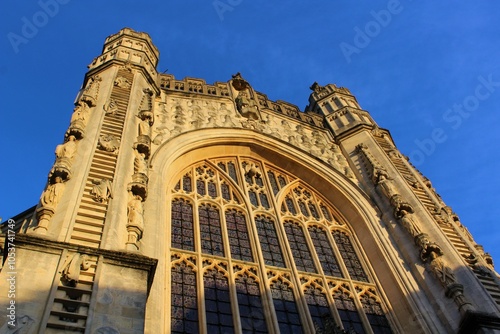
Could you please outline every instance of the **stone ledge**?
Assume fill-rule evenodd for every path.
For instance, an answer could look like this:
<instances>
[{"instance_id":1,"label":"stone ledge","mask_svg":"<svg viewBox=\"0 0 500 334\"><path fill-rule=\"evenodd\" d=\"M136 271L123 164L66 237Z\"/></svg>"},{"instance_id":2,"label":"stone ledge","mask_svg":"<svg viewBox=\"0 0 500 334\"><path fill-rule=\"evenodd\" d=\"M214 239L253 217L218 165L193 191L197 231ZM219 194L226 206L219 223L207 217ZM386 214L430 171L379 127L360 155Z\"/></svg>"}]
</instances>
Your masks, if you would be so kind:
<instances>
[{"instance_id":1,"label":"stone ledge","mask_svg":"<svg viewBox=\"0 0 500 334\"><path fill-rule=\"evenodd\" d=\"M131 268L139 270L143 270L148 272L148 294L153 281L158 261L157 259L151 258L141 254L133 252L109 250L78 245L53 240L39 236L23 234L17 234L14 242L17 248L31 249L32 250L44 253L61 254L63 250L66 250L99 257L103 256L103 263L107 263L119 266Z\"/></svg>"}]
</instances>

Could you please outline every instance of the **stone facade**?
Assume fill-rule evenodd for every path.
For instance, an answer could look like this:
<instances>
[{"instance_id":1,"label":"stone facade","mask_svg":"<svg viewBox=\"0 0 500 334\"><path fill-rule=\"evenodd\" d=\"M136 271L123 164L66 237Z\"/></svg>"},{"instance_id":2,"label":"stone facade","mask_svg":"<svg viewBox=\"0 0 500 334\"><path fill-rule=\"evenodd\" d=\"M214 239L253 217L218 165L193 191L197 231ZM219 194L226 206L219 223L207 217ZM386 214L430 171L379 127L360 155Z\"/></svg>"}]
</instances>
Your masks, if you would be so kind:
<instances>
[{"instance_id":1,"label":"stone facade","mask_svg":"<svg viewBox=\"0 0 500 334\"><path fill-rule=\"evenodd\" d=\"M77 99L64 142L56 147L56 157L38 205L14 218L16 272L9 271L8 261L0 274L2 282L15 275L16 323L9 323L9 317L0 318L1 333L61 333L66 332L105 333L198 333L218 332L287 333L492 333L500 330L500 281L490 256L482 249L424 176L397 149L388 131L380 128L347 88L313 83L308 105L303 112L289 102L269 100L265 94L255 91L239 72L227 81L208 84L203 79L187 78L182 80L156 71L159 53L148 35L126 28L106 39L101 55L92 61ZM0 286L0 304L3 310L10 305L9 286Z\"/></svg>"}]
</instances>

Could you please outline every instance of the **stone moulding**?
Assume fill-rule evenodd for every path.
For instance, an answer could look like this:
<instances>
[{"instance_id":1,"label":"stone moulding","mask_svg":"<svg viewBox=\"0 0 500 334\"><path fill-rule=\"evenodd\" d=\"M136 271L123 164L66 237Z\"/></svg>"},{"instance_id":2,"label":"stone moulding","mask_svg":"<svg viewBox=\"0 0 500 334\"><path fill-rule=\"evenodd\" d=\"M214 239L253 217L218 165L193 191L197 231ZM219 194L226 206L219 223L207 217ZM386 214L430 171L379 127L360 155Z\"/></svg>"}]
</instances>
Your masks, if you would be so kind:
<instances>
[{"instance_id":1,"label":"stone moulding","mask_svg":"<svg viewBox=\"0 0 500 334\"><path fill-rule=\"evenodd\" d=\"M33 235L17 234L16 237L16 247L28 249L43 253L60 254L65 250L91 256L102 257L103 258L102 262L124 267L131 268L148 272L148 287L147 292L149 293L157 267L158 260L153 258L148 257L135 252L116 251L104 249L100 249L51 240Z\"/></svg>"}]
</instances>

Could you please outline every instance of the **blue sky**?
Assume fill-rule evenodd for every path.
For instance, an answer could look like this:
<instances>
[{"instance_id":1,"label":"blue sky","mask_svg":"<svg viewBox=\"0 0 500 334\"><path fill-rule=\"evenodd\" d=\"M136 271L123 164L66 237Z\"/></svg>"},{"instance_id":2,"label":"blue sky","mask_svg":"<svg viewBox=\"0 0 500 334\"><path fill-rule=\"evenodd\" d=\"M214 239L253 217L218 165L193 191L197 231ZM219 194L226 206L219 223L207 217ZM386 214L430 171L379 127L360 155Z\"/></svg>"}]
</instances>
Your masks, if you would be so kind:
<instances>
[{"instance_id":1,"label":"blue sky","mask_svg":"<svg viewBox=\"0 0 500 334\"><path fill-rule=\"evenodd\" d=\"M0 99L2 143L0 215L4 220L37 203L54 160L54 149L62 140L73 110L73 101L82 82L88 64L100 53L104 39L125 27L149 33L160 52L159 70L174 74L178 79L186 76L203 78L209 83L228 80L238 70L254 87L274 100L285 100L304 108L310 92L308 87L315 81L321 84L333 83L347 87L355 94L362 107L370 113L380 126L389 129L398 146L431 181L444 200L460 217L462 222L500 265L500 196L499 187L500 97L500 3L492 0L472 3L444 0L437 3L405 0L344 2L336 1L260 1L252 0L188 1L88 1L52 0L30 1L4 0L0 5Z\"/></svg>"}]
</instances>

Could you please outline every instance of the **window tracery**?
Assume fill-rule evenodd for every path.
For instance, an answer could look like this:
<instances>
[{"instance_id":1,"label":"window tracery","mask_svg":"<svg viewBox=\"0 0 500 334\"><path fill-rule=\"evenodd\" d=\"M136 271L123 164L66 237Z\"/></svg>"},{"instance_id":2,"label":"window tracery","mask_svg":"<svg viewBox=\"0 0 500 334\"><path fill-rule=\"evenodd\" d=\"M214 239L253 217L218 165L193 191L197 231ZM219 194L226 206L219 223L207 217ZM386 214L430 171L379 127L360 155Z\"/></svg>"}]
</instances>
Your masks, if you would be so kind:
<instances>
[{"instance_id":1,"label":"window tracery","mask_svg":"<svg viewBox=\"0 0 500 334\"><path fill-rule=\"evenodd\" d=\"M262 161L241 157L229 157L221 159L201 161L185 169L171 188L171 252L174 256L171 265L171 333L207 331L216 332L268 333L271 326L284 332L300 333L326 329L328 318L333 324L340 316L342 328L363 333L370 325L375 333L390 333L390 327L375 290L359 258L348 227L336 209L316 192L293 176ZM205 305L204 315L198 312L200 305ZM267 268L265 273L258 265L261 261ZM291 283L301 281L301 290ZM354 286L364 289L352 294ZM198 278L196 263L201 266ZM272 303L263 303L264 298Z\"/></svg>"}]
</instances>

